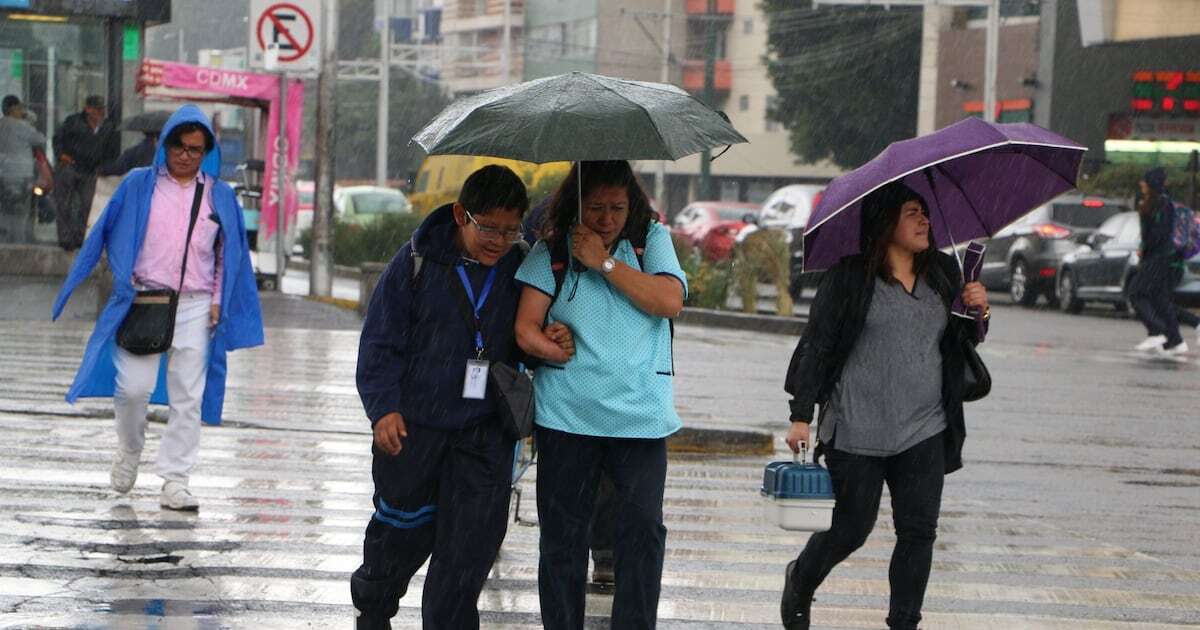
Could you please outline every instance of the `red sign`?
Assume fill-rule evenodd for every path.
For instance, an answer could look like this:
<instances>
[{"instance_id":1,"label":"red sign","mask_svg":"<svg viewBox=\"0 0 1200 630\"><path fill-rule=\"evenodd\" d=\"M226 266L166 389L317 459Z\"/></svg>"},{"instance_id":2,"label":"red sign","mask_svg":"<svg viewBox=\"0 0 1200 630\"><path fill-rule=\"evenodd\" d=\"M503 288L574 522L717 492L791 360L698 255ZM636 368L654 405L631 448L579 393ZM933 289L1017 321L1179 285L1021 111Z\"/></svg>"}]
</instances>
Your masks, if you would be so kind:
<instances>
[{"instance_id":1,"label":"red sign","mask_svg":"<svg viewBox=\"0 0 1200 630\"><path fill-rule=\"evenodd\" d=\"M1130 103L1131 110L1139 114L1200 115L1200 71L1158 71L1142 70L1133 73L1133 94Z\"/></svg>"},{"instance_id":2,"label":"red sign","mask_svg":"<svg viewBox=\"0 0 1200 630\"><path fill-rule=\"evenodd\" d=\"M277 44L279 51L279 61L284 62L294 61L304 56L312 46L315 39L315 32L312 20L302 8L290 3L279 3L270 6L261 15L256 26L257 42L263 51L267 50L269 43Z\"/></svg>"}]
</instances>

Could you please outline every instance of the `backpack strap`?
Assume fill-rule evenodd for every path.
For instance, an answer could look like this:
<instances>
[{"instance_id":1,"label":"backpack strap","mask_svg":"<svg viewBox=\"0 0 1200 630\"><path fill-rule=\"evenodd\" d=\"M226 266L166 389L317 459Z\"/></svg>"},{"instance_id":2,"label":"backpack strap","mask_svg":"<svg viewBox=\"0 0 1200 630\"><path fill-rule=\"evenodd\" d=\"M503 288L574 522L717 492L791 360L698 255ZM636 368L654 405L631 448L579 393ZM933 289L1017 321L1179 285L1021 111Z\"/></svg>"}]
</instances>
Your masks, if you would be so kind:
<instances>
[{"instance_id":1,"label":"backpack strap","mask_svg":"<svg viewBox=\"0 0 1200 630\"><path fill-rule=\"evenodd\" d=\"M422 268L424 259L424 255L419 254L415 249L411 251L410 257L412 261L412 271L411 278L414 284L416 283Z\"/></svg>"},{"instance_id":2,"label":"backpack strap","mask_svg":"<svg viewBox=\"0 0 1200 630\"><path fill-rule=\"evenodd\" d=\"M566 238L562 238L554 242L550 247L550 262L555 284L553 295L551 297L551 305L555 302L565 281L566 275L570 265L570 258L567 248Z\"/></svg>"},{"instance_id":3,"label":"backpack strap","mask_svg":"<svg viewBox=\"0 0 1200 630\"><path fill-rule=\"evenodd\" d=\"M413 265L411 278L415 282L418 278L423 264L424 256L413 249L410 255ZM530 247L528 243L523 240L514 244L520 253L518 264L519 265L529 253Z\"/></svg>"}]
</instances>

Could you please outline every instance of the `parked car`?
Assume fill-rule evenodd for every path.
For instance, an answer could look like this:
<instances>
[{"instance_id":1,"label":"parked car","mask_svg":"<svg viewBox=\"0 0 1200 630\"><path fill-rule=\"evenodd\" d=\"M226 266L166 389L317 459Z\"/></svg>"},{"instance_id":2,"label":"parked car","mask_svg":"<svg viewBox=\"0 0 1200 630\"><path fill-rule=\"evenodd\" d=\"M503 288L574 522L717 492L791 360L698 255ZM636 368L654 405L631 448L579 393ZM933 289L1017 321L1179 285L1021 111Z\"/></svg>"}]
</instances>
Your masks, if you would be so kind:
<instances>
[{"instance_id":1,"label":"parked car","mask_svg":"<svg viewBox=\"0 0 1200 630\"><path fill-rule=\"evenodd\" d=\"M729 259L732 255L734 246L740 242L747 232L748 228L753 229L753 223L741 221L722 221L707 231L699 244L699 248L703 257L710 261L720 261Z\"/></svg>"},{"instance_id":2,"label":"parked car","mask_svg":"<svg viewBox=\"0 0 1200 630\"><path fill-rule=\"evenodd\" d=\"M802 227L807 224L808 218L824 190L825 185L796 184L782 187L771 194L763 204L759 222L760 227L769 229L790 230L797 225Z\"/></svg>"},{"instance_id":3,"label":"parked car","mask_svg":"<svg viewBox=\"0 0 1200 630\"><path fill-rule=\"evenodd\" d=\"M700 246L708 232L719 225L728 223L739 224L739 230L746 225L755 221L761 206L756 204L739 202L701 201L688 204L673 220L671 226L673 232L683 235L695 246Z\"/></svg>"},{"instance_id":4,"label":"parked car","mask_svg":"<svg viewBox=\"0 0 1200 630\"><path fill-rule=\"evenodd\" d=\"M1056 300L1057 275L1064 256L1075 251L1093 231L1113 215L1131 210L1127 200L1092 197L1071 193L1056 198L1049 203L1037 208L987 241L987 247L979 279L990 290L1008 290L1014 302L1027 306L1033 305L1042 294L1052 303Z\"/></svg>"},{"instance_id":5,"label":"parked car","mask_svg":"<svg viewBox=\"0 0 1200 630\"><path fill-rule=\"evenodd\" d=\"M379 216L392 213L407 214L412 212L412 206L402 192L390 188L374 186L350 186L334 190L334 206L339 220L348 223L366 224L376 220Z\"/></svg>"},{"instance_id":6,"label":"parked car","mask_svg":"<svg viewBox=\"0 0 1200 630\"><path fill-rule=\"evenodd\" d=\"M804 267L804 254L803 235L812 212L819 202L824 192L824 187L818 187L814 193L811 186L795 185L781 189L770 197L764 207L764 215L768 204L774 208L773 212L783 212L785 205L795 204L790 212L790 221L787 225L785 233L789 249L789 292L794 300L799 300L805 286L814 284L819 281L820 272L805 272Z\"/></svg>"},{"instance_id":7,"label":"parked car","mask_svg":"<svg viewBox=\"0 0 1200 630\"><path fill-rule=\"evenodd\" d=\"M306 229L311 228L313 217L315 194L315 183L311 180L296 180L297 210L296 224L298 232Z\"/></svg>"},{"instance_id":8,"label":"parked car","mask_svg":"<svg viewBox=\"0 0 1200 630\"><path fill-rule=\"evenodd\" d=\"M1128 290L1139 260L1138 250L1141 239L1139 217L1136 212L1122 212L1107 219L1097 230L1086 236L1074 251L1064 256L1057 273L1057 297L1060 308L1065 312L1079 313L1087 302L1106 302L1121 310L1128 310ZM1186 262L1183 279L1175 289L1176 300L1183 304L1200 304L1200 254Z\"/></svg>"}]
</instances>

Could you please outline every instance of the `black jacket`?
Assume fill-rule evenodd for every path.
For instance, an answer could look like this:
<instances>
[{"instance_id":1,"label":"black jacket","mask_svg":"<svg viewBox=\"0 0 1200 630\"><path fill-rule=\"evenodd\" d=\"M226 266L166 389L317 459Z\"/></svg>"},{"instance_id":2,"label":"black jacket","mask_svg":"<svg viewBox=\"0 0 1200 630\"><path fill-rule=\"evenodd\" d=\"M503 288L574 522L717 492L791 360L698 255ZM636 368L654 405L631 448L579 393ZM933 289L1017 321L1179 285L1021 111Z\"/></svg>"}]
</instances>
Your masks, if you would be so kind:
<instances>
[{"instance_id":1,"label":"black jacket","mask_svg":"<svg viewBox=\"0 0 1200 630\"><path fill-rule=\"evenodd\" d=\"M814 405L824 406L841 376L842 370L863 329L873 296L875 283L867 281L864 256L847 256L825 273L811 308L808 323L791 359L784 388L793 398L790 403L792 421L811 423ZM974 322L948 314L951 306L962 285L961 274L954 257L937 251L927 273L930 284L943 299L948 315L948 324L940 344L943 368L942 398L947 422L945 460L947 474L962 467L961 453L966 434L962 401L964 362L960 344L965 340L975 341Z\"/></svg>"},{"instance_id":2,"label":"black jacket","mask_svg":"<svg viewBox=\"0 0 1200 630\"><path fill-rule=\"evenodd\" d=\"M73 159L77 170L85 174L93 175L100 164L116 158L119 152L119 135L111 122L103 121L95 133L87 122L86 113L80 112L67 117L53 139L54 150L56 155L68 154Z\"/></svg>"},{"instance_id":3,"label":"black jacket","mask_svg":"<svg viewBox=\"0 0 1200 630\"><path fill-rule=\"evenodd\" d=\"M399 412L408 423L439 429L453 430L471 426L495 416L497 403L490 389L485 400L463 399L462 392L467 360L475 358L474 329L469 323L470 308L455 266L464 260L453 240L455 227L450 204L433 212L389 263L370 299L360 339L356 380L360 397L372 425L389 412ZM514 324L520 289L514 278L523 257L522 250L516 246L498 262L493 287L481 311L485 358L515 365L522 357L515 341ZM474 262L464 265L478 297L489 269ZM414 249L422 258L421 267L414 280Z\"/></svg>"},{"instance_id":4,"label":"black jacket","mask_svg":"<svg viewBox=\"0 0 1200 630\"><path fill-rule=\"evenodd\" d=\"M1174 203L1164 194L1159 196L1157 206L1147 214L1139 214L1139 218L1141 230L1141 240L1142 260L1148 260L1156 258L1170 258L1176 256L1177 252L1172 240L1174 224Z\"/></svg>"},{"instance_id":5,"label":"black jacket","mask_svg":"<svg viewBox=\"0 0 1200 630\"><path fill-rule=\"evenodd\" d=\"M152 136L146 136L141 142L125 150L117 159L100 165L97 169L97 175L104 176L113 176L124 175L135 168L152 165L157 149L157 139Z\"/></svg>"}]
</instances>

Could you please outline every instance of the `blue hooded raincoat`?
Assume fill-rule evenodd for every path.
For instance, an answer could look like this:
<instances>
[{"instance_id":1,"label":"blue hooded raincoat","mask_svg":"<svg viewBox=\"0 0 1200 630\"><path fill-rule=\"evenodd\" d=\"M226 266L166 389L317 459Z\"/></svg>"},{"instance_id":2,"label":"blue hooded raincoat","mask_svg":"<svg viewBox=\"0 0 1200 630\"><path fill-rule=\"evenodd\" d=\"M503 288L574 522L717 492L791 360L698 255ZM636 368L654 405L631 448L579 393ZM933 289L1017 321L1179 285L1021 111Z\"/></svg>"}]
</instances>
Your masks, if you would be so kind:
<instances>
[{"instance_id":1,"label":"blue hooded raincoat","mask_svg":"<svg viewBox=\"0 0 1200 630\"><path fill-rule=\"evenodd\" d=\"M74 289L88 277L103 251L107 256L113 279L113 292L97 320L74 381L64 398L73 403L80 397L111 397L114 393L116 372L113 360L116 333L130 307L135 294L131 275L146 233L152 196L159 170L166 165L165 140L175 126L189 122L201 123L214 136L210 121L198 107L188 104L175 111L163 128L152 166L132 170L122 181L81 248L53 307L53 319L57 319ZM223 257L222 304L220 318L211 338L206 384L201 407L201 418L208 424L220 424L225 389L226 351L262 345L263 341L261 309L247 242L241 207L232 188L219 179L220 153L218 146L204 158L201 169L209 177L212 206L219 219ZM166 356L164 352L151 402L167 404Z\"/></svg>"}]
</instances>

